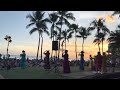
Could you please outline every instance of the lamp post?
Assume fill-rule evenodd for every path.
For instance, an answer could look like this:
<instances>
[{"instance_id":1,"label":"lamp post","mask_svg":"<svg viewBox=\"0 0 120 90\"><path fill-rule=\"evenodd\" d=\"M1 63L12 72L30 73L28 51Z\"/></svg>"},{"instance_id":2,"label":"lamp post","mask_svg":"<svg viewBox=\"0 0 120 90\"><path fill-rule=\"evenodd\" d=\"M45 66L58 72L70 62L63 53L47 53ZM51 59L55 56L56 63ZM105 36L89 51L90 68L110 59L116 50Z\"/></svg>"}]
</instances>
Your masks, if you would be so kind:
<instances>
[{"instance_id":1,"label":"lamp post","mask_svg":"<svg viewBox=\"0 0 120 90\"><path fill-rule=\"evenodd\" d=\"M8 41L7 49L7 53L6 57L10 58L8 57L8 53L9 43L12 42L11 37L12 36L7 36L7 34L4 39L7 41Z\"/></svg>"}]
</instances>

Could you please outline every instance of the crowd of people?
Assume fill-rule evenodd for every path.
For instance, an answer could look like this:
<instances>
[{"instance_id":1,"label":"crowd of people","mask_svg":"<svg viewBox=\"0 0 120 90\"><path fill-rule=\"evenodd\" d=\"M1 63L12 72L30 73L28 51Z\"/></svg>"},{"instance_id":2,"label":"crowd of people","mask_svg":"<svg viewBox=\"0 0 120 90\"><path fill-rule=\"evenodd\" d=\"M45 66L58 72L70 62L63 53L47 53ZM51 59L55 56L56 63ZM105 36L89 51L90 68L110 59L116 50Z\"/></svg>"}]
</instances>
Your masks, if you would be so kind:
<instances>
[{"instance_id":1,"label":"crowd of people","mask_svg":"<svg viewBox=\"0 0 120 90\"><path fill-rule=\"evenodd\" d=\"M90 55L89 61L85 61L84 58L84 53L85 52L81 51L80 56L80 60L76 60L70 61L69 60L68 50L65 50L62 54L63 59L58 60L58 58L54 56L54 58L51 58L49 57L50 53L49 51L45 51L44 54L45 55L44 60L37 60L35 59L31 60L28 58L26 58L26 54L24 50L23 49L22 54L20 54L21 59L15 59L17 58L12 59L8 58L6 60L4 55L2 59L1 56L2 56L0 53L0 70L5 69L9 70L14 68L19 67L22 69L24 69L28 67L44 67L45 70L50 70L52 65L62 66L63 68L63 73L71 73L70 65L71 66L79 66L79 69L82 71L86 70L83 68L86 66L90 68L90 70L96 73L104 73L110 70L106 68L109 67L113 68L112 69L112 72L116 71L115 70L115 66L119 63L116 63L116 61L115 57L112 57L114 56L108 58L105 52L104 52L102 56L100 52L99 51L95 57L92 57L92 55Z\"/></svg>"},{"instance_id":2,"label":"crowd of people","mask_svg":"<svg viewBox=\"0 0 120 90\"><path fill-rule=\"evenodd\" d=\"M115 72L115 65L116 67L118 63L120 66L120 63L116 61L116 60L115 56L107 56L105 52L104 51L102 56L100 52L98 52L98 53L93 59L91 55L90 56L89 66L91 70L92 71L96 73L102 73L100 74L105 73L109 71L114 72Z\"/></svg>"}]
</instances>

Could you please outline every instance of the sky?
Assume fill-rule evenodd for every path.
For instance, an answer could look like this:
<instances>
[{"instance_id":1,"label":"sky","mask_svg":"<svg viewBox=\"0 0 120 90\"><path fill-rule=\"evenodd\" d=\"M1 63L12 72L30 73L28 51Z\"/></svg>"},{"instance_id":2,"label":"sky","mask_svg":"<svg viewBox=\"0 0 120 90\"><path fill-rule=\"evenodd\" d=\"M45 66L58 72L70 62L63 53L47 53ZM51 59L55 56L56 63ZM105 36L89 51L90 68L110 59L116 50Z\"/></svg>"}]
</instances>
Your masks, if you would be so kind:
<instances>
[{"instance_id":1,"label":"sky","mask_svg":"<svg viewBox=\"0 0 120 90\"><path fill-rule=\"evenodd\" d=\"M9 47L9 54L12 55L20 55L22 50L25 50L28 57L29 56L36 56L38 43L38 33L36 32L31 35L30 36L29 32L32 27L27 29L26 27L29 23L29 19L26 18L26 17L29 13L30 15L32 11L0 11L0 53L4 55L6 54L7 43L8 42L4 40L4 37L7 35L11 36L12 40ZM71 11L76 19L76 22L70 21L70 23L75 23L79 25L80 26L88 27L90 24L90 22L101 17L102 17L106 18L107 17L106 21L106 26L111 30L109 31L114 31L119 23L120 23L120 20L118 20L118 16L113 16L114 20L110 20L109 16L108 18L107 16L112 14L114 12L112 11ZM89 55L91 54L93 56L97 53L98 49L97 45L93 44L94 36L96 32L97 31L93 31L91 36L88 37L85 41L84 48L85 54L85 58L86 60L89 59ZM74 37L71 39L70 40L68 44L67 42L67 47L69 55L69 58L71 58L75 59L75 52L74 41ZM49 37L45 34L44 33L43 51L48 50L52 51L51 50L51 41ZM78 38L77 41L77 51L78 53L81 51L82 47L81 48L82 43L82 39ZM108 48L108 44L105 40L104 45L104 50L105 52ZM48 24L48 28L52 25ZM47 13L46 12L45 17L47 17ZM39 53L39 59L40 57L40 51ZM52 11L48 11L49 13ZM62 28L65 29L65 28L66 27ZM80 58L79 56L78 59Z\"/></svg>"}]
</instances>

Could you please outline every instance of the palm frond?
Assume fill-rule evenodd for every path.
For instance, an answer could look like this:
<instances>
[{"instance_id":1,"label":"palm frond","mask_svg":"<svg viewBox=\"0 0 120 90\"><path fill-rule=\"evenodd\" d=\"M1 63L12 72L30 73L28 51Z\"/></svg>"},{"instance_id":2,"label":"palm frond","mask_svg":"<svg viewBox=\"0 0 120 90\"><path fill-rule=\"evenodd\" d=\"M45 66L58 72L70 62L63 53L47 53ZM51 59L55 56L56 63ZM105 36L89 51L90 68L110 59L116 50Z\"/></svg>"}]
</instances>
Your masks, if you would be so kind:
<instances>
[{"instance_id":1,"label":"palm frond","mask_svg":"<svg viewBox=\"0 0 120 90\"><path fill-rule=\"evenodd\" d=\"M96 19L94 20L90 23L90 27L92 25L95 27L99 26L97 24L97 20Z\"/></svg>"},{"instance_id":2,"label":"palm frond","mask_svg":"<svg viewBox=\"0 0 120 90\"><path fill-rule=\"evenodd\" d=\"M31 23L27 25L26 28L30 28L29 27L34 25L36 23Z\"/></svg>"},{"instance_id":3,"label":"palm frond","mask_svg":"<svg viewBox=\"0 0 120 90\"><path fill-rule=\"evenodd\" d=\"M114 11L112 15L120 14L120 11Z\"/></svg>"},{"instance_id":4,"label":"palm frond","mask_svg":"<svg viewBox=\"0 0 120 90\"><path fill-rule=\"evenodd\" d=\"M45 28L44 30L44 34L45 33L49 36L50 35L49 30L48 32Z\"/></svg>"},{"instance_id":5,"label":"palm frond","mask_svg":"<svg viewBox=\"0 0 120 90\"><path fill-rule=\"evenodd\" d=\"M70 24L67 19L64 18L65 23L69 28Z\"/></svg>"},{"instance_id":6,"label":"palm frond","mask_svg":"<svg viewBox=\"0 0 120 90\"><path fill-rule=\"evenodd\" d=\"M39 28L34 28L32 29L31 29L29 33L30 35L39 30L37 29Z\"/></svg>"},{"instance_id":7,"label":"palm frond","mask_svg":"<svg viewBox=\"0 0 120 90\"><path fill-rule=\"evenodd\" d=\"M75 21L75 16L74 18L73 13L67 13L66 16L66 18L71 20Z\"/></svg>"},{"instance_id":8,"label":"palm frond","mask_svg":"<svg viewBox=\"0 0 120 90\"><path fill-rule=\"evenodd\" d=\"M76 37L81 38L83 36L77 35L76 36Z\"/></svg>"}]
</instances>

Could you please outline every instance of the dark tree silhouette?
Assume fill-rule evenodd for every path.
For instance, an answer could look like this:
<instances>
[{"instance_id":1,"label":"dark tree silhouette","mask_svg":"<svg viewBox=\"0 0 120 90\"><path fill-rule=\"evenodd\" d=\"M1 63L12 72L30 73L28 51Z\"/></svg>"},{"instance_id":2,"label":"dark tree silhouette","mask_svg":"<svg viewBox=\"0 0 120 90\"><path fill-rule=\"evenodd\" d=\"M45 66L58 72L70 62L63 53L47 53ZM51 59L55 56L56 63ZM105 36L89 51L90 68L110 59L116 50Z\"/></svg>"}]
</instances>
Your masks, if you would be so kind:
<instances>
[{"instance_id":1,"label":"dark tree silhouette","mask_svg":"<svg viewBox=\"0 0 120 90\"><path fill-rule=\"evenodd\" d=\"M80 27L79 29L79 33L78 31L79 35L77 35L78 38L82 38L83 40L82 47L82 51L84 51L84 41L87 37L87 36L91 35L88 29L84 27Z\"/></svg>"},{"instance_id":2,"label":"dark tree silhouette","mask_svg":"<svg viewBox=\"0 0 120 90\"><path fill-rule=\"evenodd\" d=\"M42 52L43 38L43 33L47 33L45 34L49 35L49 32L46 30L48 29L46 23L49 22L50 22L48 18L44 18L44 16L45 12L41 11L35 11L33 12L31 13L33 14L29 14L25 17L28 18L29 18L30 22L31 23L27 25L26 28L27 28L34 25L34 26L30 31L29 33L32 34L35 32L38 32L39 36L38 46L36 59L38 59L39 52L40 40L40 36L42 38L41 49L41 60L42 58Z\"/></svg>"},{"instance_id":3,"label":"dark tree silhouette","mask_svg":"<svg viewBox=\"0 0 120 90\"><path fill-rule=\"evenodd\" d=\"M7 49L7 57L8 55L9 43L11 43L12 42L11 37L12 36L8 36L6 35L4 39L8 42Z\"/></svg>"},{"instance_id":4,"label":"dark tree silhouette","mask_svg":"<svg viewBox=\"0 0 120 90\"><path fill-rule=\"evenodd\" d=\"M57 25L60 25L59 36L61 38L62 27L64 24L68 26L69 28L70 24L68 20L74 20L75 22L75 17L72 15L74 14L67 11L57 11L57 15L60 17L58 17L59 19L57 23ZM60 48L60 43L61 39L59 39L59 47L58 54L58 58L59 60Z\"/></svg>"}]
</instances>

